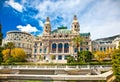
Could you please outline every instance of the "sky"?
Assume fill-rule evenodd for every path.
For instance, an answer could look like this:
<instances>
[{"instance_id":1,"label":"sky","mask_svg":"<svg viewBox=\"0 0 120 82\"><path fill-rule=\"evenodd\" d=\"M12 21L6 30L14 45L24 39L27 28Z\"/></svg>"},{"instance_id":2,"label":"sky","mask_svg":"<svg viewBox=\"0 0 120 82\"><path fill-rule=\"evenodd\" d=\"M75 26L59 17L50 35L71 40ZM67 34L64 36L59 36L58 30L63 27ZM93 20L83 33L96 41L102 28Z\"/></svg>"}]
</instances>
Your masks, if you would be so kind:
<instances>
[{"instance_id":1,"label":"sky","mask_svg":"<svg viewBox=\"0 0 120 82\"><path fill-rule=\"evenodd\" d=\"M0 22L2 25L2 31L5 37L7 31L16 30L24 31L30 33L34 35L41 35L43 31L43 27L47 16L48 18L49 16L51 22L52 30L57 29L57 27L64 26L65 26L69 29L71 29L71 26L74 14L75 16L76 14L80 25L80 33L85 33L90 32L91 34L91 38L92 40L96 39L101 38L112 36L119 34L120 34L120 0L0 0Z\"/></svg>"}]
</instances>

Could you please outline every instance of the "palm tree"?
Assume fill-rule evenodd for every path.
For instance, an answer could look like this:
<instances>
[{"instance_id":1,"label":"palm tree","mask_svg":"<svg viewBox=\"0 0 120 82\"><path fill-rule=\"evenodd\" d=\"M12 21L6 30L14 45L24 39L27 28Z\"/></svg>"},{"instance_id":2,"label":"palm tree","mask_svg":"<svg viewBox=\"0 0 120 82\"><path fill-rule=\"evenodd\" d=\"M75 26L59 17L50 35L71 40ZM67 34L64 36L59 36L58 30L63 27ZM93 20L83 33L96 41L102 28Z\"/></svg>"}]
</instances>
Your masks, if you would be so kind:
<instances>
[{"instance_id":1,"label":"palm tree","mask_svg":"<svg viewBox=\"0 0 120 82\"><path fill-rule=\"evenodd\" d=\"M83 39L81 36L78 36L72 39L72 44L76 46L78 51L80 49L78 48L82 45Z\"/></svg>"},{"instance_id":2,"label":"palm tree","mask_svg":"<svg viewBox=\"0 0 120 82\"><path fill-rule=\"evenodd\" d=\"M15 44L12 42L8 42L8 43L4 45L4 49L10 49L9 55L10 57L11 51L14 47L15 49Z\"/></svg>"},{"instance_id":3,"label":"palm tree","mask_svg":"<svg viewBox=\"0 0 120 82\"><path fill-rule=\"evenodd\" d=\"M80 46L82 46L83 40L83 38L82 37L78 35L79 36L74 37L72 40L72 44L76 46L78 52ZM78 58L79 53L77 53L77 58ZM77 59L77 60L78 60L79 59Z\"/></svg>"}]
</instances>

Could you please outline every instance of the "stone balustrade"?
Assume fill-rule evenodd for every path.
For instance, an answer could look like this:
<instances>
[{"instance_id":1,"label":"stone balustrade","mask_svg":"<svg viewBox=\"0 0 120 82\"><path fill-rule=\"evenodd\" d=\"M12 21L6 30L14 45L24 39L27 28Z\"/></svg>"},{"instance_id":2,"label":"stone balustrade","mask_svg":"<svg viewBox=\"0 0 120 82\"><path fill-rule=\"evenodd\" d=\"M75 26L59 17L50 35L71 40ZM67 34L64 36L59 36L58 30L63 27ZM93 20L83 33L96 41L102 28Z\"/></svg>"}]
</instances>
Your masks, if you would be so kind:
<instances>
[{"instance_id":1,"label":"stone balustrade","mask_svg":"<svg viewBox=\"0 0 120 82\"><path fill-rule=\"evenodd\" d=\"M0 66L0 69L49 69L47 70L52 69L62 69L66 70L69 69L67 70L72 69L99 69L105 71L103 70L108 70L112 69L112 66L110 65L80 65L72 66L62 65L58 65L54 66L50 65L46 66L48 65L45 66L39 65L10 65L6 66Z\"/></svg>"}]
</instances>

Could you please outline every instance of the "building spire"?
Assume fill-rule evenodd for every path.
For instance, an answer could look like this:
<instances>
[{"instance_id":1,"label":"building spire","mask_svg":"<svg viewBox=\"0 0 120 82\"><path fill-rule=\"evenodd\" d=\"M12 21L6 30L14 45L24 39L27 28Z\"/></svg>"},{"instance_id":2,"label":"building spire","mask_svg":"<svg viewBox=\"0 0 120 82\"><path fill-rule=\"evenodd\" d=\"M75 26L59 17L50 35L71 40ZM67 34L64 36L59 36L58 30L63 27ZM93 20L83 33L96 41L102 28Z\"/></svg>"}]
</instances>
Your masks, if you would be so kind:
<instances>
[{"instance_id":1,"label":"building spire","mask_svg":"<svg viewBox=\"0 0 120 82\"><path fill-rule=\"evenodd\" d=\"M49 35L51 31L51 26L49 17L47 17L44 25L44 32L45 36L47 33Z\"/></svg>"},{"instance_id":2,"label":"building spire","mask_svg":"<svg viewBox=\"0 0 120 82\"><path fill-rule=\"evenodd\" d=\"M79 34L80 28L79 21L78 23L77 16L75 14L73 19L72 26L72 32L78 34Z\"/></svg>"},{"instance_id":3,"label":"building spire","mask_svg":"<svg viewBox=\"0 0 120 82\"><path fill-rule=\"evenodd\" d=\"M74 16L74 20L77 20L77 16L75 14Z\"/></svg>"},{"instance_id":4,"label":"building spire","mask_svg":"<svg viewBox=\"0 0 120 82\"><path fill-rule=\"evenodd\" d=\"M47 17L46 20L46 22L50 22L49 17Z\"/></svg>"}]
</instances>

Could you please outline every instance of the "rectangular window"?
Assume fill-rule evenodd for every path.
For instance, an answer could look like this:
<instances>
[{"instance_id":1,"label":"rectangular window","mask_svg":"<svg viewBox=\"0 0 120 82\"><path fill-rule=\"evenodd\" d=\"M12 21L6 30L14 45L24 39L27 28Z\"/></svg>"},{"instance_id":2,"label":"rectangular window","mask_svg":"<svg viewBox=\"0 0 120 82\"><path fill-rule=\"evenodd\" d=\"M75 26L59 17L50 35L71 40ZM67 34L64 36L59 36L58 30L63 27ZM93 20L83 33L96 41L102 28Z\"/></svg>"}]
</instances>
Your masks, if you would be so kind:
<instances>
[{"instance_id":1,"label":"rectangular window","mask_svg":"<svg viewBox=\"0 0 120 82\"><path fill-rule=\"evenodd\" d=\"M106 51L106 48L104 46L104 51Z\"/></svg>"},{"instance_id":2,"label":"rectangular window","mask_svg":"<svg viewBox=\"0 0 120 82\"><path fill-rule=\"evenodd\" d=\"M34 53L37 53L37 49L34 49Z\"/></svg>"},{"instance_id":3,"label":"rectangular window","mask_svg":"<svg viewBox=\"0 0 120 82\"><path fill-rule=\"evenodd\" d=\"M102 47L100 47L100 51L102 51Z\"/></svg>"},{"instance_id":4,"label":"rectangular window","mask_svg":"<svg viewBox=\"0 0 120 82\"><path fill-rule=\"evenodd\" d=\"M77 48L74 48L74 52L77 52L78 51Z\"/></svg>"},{"instance_id":5,"label":"rectangular window","mask_svg":"<svg viewBox=\"0 0 120 82\"><path fill-rule=\"evenodd\" d=\"M40 49L40 53L42 53L42 49Z\"/></svg>"},{"instance_id":6,"label":"rectangular window","mask_svg":"<svg viewBox=\"0 0 120 82\"><path fill-rule=\"evenodd\" d=\"M40 43L40 46L42 46L42 43Z\"/></svg>"},{"instance_id":7,"label":"rectangular window","mask_svg":"<svg viewBox=\"0 0 120 82\"><path fill-rule=\"evenodd\" d=\"M46 48L44 48L44 53L46 53Z\"/></svg>"},{"instance_id":8,"label":"rectangular window","mask_svg":"<svg viewBox=\"0 0 120 82\"><path fill-rule=\"evenodd\" d=\"M46 60L46 56L44 56L44 60Z\"/></svg>"},{"instance_id":9,"label":"rectangular window","mask_svg":"<svg viewBox=\"0 0 120 82\"><path fill-rule=\"evenodd\" d=\"M37 45L37 43L34 43L34 47L38 46Z\"/></svg>"},{"instance_id":10,"label":"rectangular window","mask_svg":"<svg viewBox=\"0 0 120 82\"><path fill-rule=\"evenodd\" d=\"M89 49L90 48L86 48L87 52Z\"/></svg>"},{"instance_id":11,"label":"rectangular window","mask_svg":"<svg viewBox=\"0 0 120 82\"><path fill-rule=\"evenodd\" d=\"M58 55L58 60L62 60L62 55Z\"/></svg>"}]
</instances>

